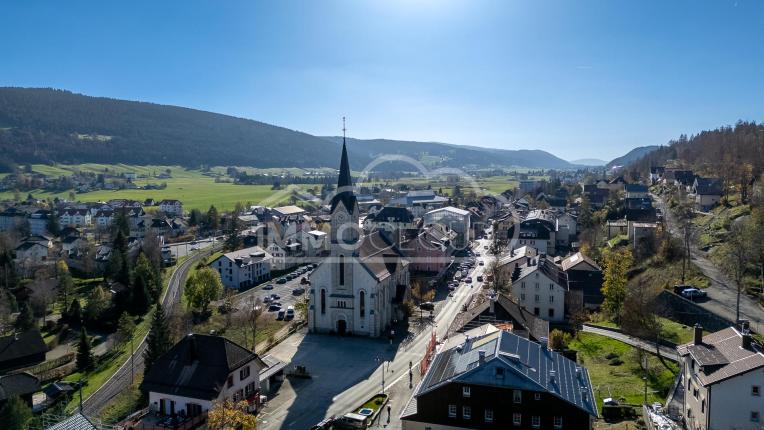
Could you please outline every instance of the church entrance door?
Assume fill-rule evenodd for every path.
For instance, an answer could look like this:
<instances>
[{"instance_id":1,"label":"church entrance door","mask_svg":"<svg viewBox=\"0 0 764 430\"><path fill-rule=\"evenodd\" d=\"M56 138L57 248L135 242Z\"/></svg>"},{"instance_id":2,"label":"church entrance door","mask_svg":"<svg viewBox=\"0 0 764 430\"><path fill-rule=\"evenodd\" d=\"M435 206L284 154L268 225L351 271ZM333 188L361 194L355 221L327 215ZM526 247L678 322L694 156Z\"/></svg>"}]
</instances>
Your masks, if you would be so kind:
<instances>
[{"instance_id":1,"label":"church entrance door","mask_svg":"<svg viewBox=\"0 0 764 430\"><path fill-rule=\"evenodd\" d=\"M346 335L347 325L346 320L342 319L337 321L337 333L340 335Z\"/></svg>"}]
</instances>

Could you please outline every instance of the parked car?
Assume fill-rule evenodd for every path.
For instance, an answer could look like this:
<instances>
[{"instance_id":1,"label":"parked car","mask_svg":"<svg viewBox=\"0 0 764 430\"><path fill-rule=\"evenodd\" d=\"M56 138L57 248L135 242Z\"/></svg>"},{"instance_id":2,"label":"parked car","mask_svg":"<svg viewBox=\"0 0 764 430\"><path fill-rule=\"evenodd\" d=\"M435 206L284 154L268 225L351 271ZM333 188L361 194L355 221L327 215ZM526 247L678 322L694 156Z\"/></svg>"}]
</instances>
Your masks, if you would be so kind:
<instances>
[{"instance_id":1,"label":"parked car","mask_svg":"<svg viewBox=\"0 0 764 430\"><path fill-rule=\"evenodd\" d=\"M286 279L282 277L283 278L279 278L276 282L278 284L283 284L287 282L287 280Z\"/></svg>"},{"instance_id":2,"label":"parked car","mask_svg":"<svg viewBox=\"0 0 764 430\"><path fill-rule=\"evenodd\" d=\"M271 294L272 299L275 300L279 300L281 297L277 294Z\"/></svg>"},{"instance_id":3,"label":"parked car","mask_svg":"<svg viewBox=\"0 0 764 430\"><path fill-rule=\"evenodd\" d=\"M281 309L281 305L278 303L273 303L269 306L268 311L271 312L275 312L280 310Z\"/></svg>"},{"instance_id":4,"label":"parked car","mask_svg":"<svg viewBox=\"0 0 764 430\"><path fill-rule=\"evenodd\" d=\"M272 284L268 284L264 286L263 289L268 290L272 290L274 287L274 285Z\"/></svg>"},{"instance_id":5,"label":"parked car","mask_svg":"<svg viewBox=\"0 0 764 430\"><path fill-rule=\"evenodd\" d=\"M286 315L284 310L279 310L277 316L277 320L284 320Z\"/></svg>"},{"instance_id":6,"label":"parked car","mask_svg":"<svg viewBox=\"0 0 764 430\"><path fill-rule=\"evenodd\" d=\"M419 305L420 309L431 311L434 310L435 305L434 304L433 302L424 302Z\"/></svg>"},{"instance_id":7,"label":"parked car","mask_svg":"<svg viewBox=\"0 0 764 430\"><path fill-rule=\"evenodd\" d=\"M691 285L683 285L679 284L681 285L674 285L673 288L674 293L677 294L681 295L683 291L684 291L690 288L695 288Z\"/></svg>"},{"instance_id":8,"label":"parked car","mask_svg":"<svg viewBox=\"0 0 764 430\"><path fill-rule=\"evenodd\" d=\"M293 319L295 314L293 306L289 306L286 311L286 315L285 316L287 320L289 320Z\"/></svg>"},{"instance_id":9,"label":"parked car","mask_svg":"<svg viewBox=\"0 0 764 430\"><path fill-rule=\"evenodd\" d=\"M681 294L684 297L692 300L700 298L705 298L707 295L707 293L696 288L688 288L684 290L683 290Z\"/></svg>"},{"instance_id":10,"label":"parked car","mask_svg":"<svg viewBox=\"0 0 764 430\"><path fill-rule=\"evenodd\" d=\"M483 277L482 275L478 275L476 278L477 282L483 282Z\"/></svg>"},{"instance_id":11,"label":"parked car","mask_svg":"<svg viewBox=\"0 0 764 430\"><path fill-rule=\"evenodd\" d=\"M272 301L272 298L270 296L266 296L263 298L263 302L266 303L268 303Z\"/></svg>"},{"instance_id":12,"label":"parked car","mask_svg":"<svg viewBox=\"0 0 764 430\"><path fill-rule=\"evenodd\" d=\"M294 289L293 288L292 293L294 295L300 295L305 293L305 289L301 287L298 287Z\"/></svg>"},{"instance_id":13,"label":"parked car","mask_svg":"<svg viewBox=\"0 0 764 430\"><path fill-rule=\"evenodd\" d=\"M482 259L479 263L480 266L484 266L484 262Z\"/></svg>"},{"instance_id":14,"label":"parked car","mask_svg":"<svg viewBox=\"0 0 764 430\"><path fill-rule=\"evenodd\" d=\"M470 277L468 277L464 279L463 282L470 284L472 283L472 278Z\"/></svg>"}]
</instances>

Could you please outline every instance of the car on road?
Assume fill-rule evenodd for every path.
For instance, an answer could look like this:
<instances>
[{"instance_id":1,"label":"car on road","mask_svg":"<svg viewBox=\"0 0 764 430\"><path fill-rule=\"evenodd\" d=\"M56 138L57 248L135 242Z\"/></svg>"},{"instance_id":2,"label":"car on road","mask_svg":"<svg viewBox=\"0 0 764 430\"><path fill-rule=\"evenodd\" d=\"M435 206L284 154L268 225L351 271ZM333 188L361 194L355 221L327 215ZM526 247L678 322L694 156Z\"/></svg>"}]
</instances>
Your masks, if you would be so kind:
<instances>
[{"instance_id":1,"label":"car on road","mask_svg":"<svg viewBox=\"0 0 764 430\"><path fill-rule=\"evenodd\" d=\"M484 245L483 248L484 250L488 250L488 245Z\"/></svg>"},{"instance_id":2,"label":"car on road","mask_svg":"<svg viewBox=\"0 0 764 430\"><path fill-rule=\"evenodd\" d=\"M278 284L285 284L287 281L287 279L282 277L283 278L279 278L276 282Z\"/></svg>"},{"instance_id":3,"label":"car on road","mask_svg":"<svg viewBox=\"0 0 764 430\"><path fill-rule=\"evenodd\" d=\"M263 289L268 290L272 290L274 287L274 285L272 284L268 284L264 286Z\"/></svg>"},{"instance_id":4,"label":"car on road","mask_svg":"<svg viewBox=\"0 0 764 430\"><path fill-rule=\"evenodd\" d=\"M279 300L281 297L277 294L273 293L275 294L271 294L271 298L274 300Z\"/></svg>"},{"instance_id":5,"label":"car on road","mask_svg":"<svg viewBox=\"0 0 764 430\"><path fill-rule=\"evenodd\" d=\"M425 310L431 311L434 310L435 304L432 302L424 302L419 305L420 309Z\"/></svg>"},{"instance_id":6,"label":"car on road","mask_svg":"<svg viewBox=\"0 0 764 430\"><path fill-rule=\"evenodd\" d=\"M309 283L308 279L306 277L302 277L300 281L300 284L304 285Z\"/></svg>"},{"instance_id":7,"label":"car on road","mask_svg":"<svg viewBox=\"0 0 764 430\"><path fill-rule=\"evenodd\" d=\"M480 257L482 255L478 252L476 252L475 255L476 257Z\"/></svg>"},{"instance_id":8,"label":"car on road","mask_svg":"<svg viewBox=\"0 0 764 430\"><path fill-rule=\"evenodd\" d=\"M450 293L449 291L448 297L452 297L454 296L454 292L452 290Z\"/></svg>"},{"instance_id":9,"label":"car on road","mask_svg":"<svg viewBox=\"0 0 764 430\"><path fill-rule=\"evenodd\" d=\"M266 303L268 303L272 301L272 298L270 296L266 296L263 298L263 302Z\"/></svg>"},{"instance_id":10,"label":"car on road","mask_svg":"<svg viewBox=\"0 0 764 430\"><path fill-rule=\"evenodd\" d=\"M707 297L707 293L696 288L689 288L682 291L681 294L684 297L692 300Z\"/></svg>"},{"instance_id":11,"label":"car on road","mask_svg":"<svg viewBox=\"0 0 764 430\"><path fill-rule=\"evenodd\" d=\"M277 316L277 320L284 320L285 318L285 311L283 310L279 310Z\"/></svg>"},{"instance_id":12,"label":"car on road","mask_svg":"<svg viewBox=\"0 0 764 430\"><path fill-rule=\"evenodd\" d=\"M300 287L293 289L292 292L293 295L300 295L305 293L305 289L301 287Z\"/></svg>"},{"instance_id":13,"label":"car on road","mask_svg":"<svg viewBox=\"0 0 764 430\"><path fill-rule=\"evenodd\" d=\"M292 306L288 306L285 316L286 319L289 320L293 319L295 314L294 311L294 307Z\"/></svg>"},{"instance_id":14,"label":"car on road","mask_svg":"<svg viewBox=\"0 0 764 430\"><path fill-rule=\"evenodd\" d=\"M464 279L463 282L470 284L472 283L472 278L470 277L468 277Z\"/></svg>"},{"instance_id":15,"label":"car on road","mask_svg":"<svg viewBox=\"0 0 764 430\"><path fill-rule=\"evenodd\" d=\"M476 281L479 282L483 282L483 276L481 275L479 275L476 277Z\"/></svg>"},{"instance_id":16,"label":"car on road","mask_svg":"<svg viewBox=\"0 0 764 430\"><path fill-rule=\"evenodd\" d=\"M676 294L681 295L683 291L688 290L686 289L695 288L691 285L683 285L679 284L681 285L674 285L673 288L673 292Z\"/></svg>"},{"instance_id":17,"label":"car on road","mask_svg":"<svg viewBox=\"0 0 764 430\"><path fill-rule=\"evenodd\" d=\"M479 263L479 266L484 266L484 262L482 259Z\"/></svg>"},{"instance_id":18,"label":"car on road","mask_svg":"<svg viewBox=\"0 0 764 430\"><path fill-rule=\"evenodd\" d=\"M281 309L281 305L278 303L273 303L269 306L268 310L269 312L273 312L278 311Z\"/></svg>"}]
</instances>

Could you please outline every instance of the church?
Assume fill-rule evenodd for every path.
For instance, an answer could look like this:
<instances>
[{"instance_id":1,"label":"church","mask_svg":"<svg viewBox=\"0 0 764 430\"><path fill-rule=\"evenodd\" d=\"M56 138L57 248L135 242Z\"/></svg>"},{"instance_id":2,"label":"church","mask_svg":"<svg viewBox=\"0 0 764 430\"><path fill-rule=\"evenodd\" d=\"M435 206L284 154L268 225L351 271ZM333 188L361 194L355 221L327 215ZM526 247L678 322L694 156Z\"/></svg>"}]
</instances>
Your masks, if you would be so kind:
<instances>
[{"instance_id":1,"label":"church","mask_svg":"<svg viewBox=\"0 0 764 430\"><path fill-rule=\"evenodd\" d=\"M337 191L331 200L330 255L310 275L311 288L308 315L309 331L316 333L348 334L375 337L389 335L393 321L402 319L403 302L409 297L409 263L382 230L363 235L359 222L359 208L353 187L344 135Z\"/></svg>"}]
</instances>

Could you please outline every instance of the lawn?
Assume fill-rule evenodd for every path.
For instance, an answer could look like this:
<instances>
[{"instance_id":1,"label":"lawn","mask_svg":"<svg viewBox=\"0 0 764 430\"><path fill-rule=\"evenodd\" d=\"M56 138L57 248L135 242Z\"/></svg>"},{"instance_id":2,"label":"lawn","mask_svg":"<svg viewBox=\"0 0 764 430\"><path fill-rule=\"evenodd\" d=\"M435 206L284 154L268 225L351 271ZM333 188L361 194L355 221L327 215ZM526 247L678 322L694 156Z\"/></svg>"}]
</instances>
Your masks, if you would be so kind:
<instances>
[{"instance_id":1,"label":"lawn","mask_svg":"<svg viewBox=\"0 0 764 430\"><path fill-rule=\"evenodd\" d=\"M210 318L206 321L194 326L194 331L198 333L208 333L213 330L220 335L224 335L228 339L238 344L246 347L251 346L251 334L249 330L234 323L226 328L226 316L220 313L215 310ZM273 336L282 328L289 323L286 321L279 321L275 319L271 313L266 312L258 318L256 336L256 343L259 344L268 340Z\"/></svg>"},{"instance_id":2,"label":"lawn","mask_svg":"<svg viewBox=\"0 0 764 430\"><path fill-rule=\"evenodd\" d=\"M621 342L597 334L578 332L578 338L570 342L570 348L578 350L578 362L587 368L589 372L598 406L601 407L603 398L610 397L617 399L621 399L630 404L641 404L644 400L644 382L643 377L645 373L641 368L637 349ZM675 379L674 373L668 369L656 357L648 355L648 402L662 402L665 398ZM677 370L676 364L670 363L673 371Z\"/></svg>"},{"instance_id":3,"label":"lawn","mask_svg":"<svg viewBox=\"0 0 764 430\"><path fill-rule=\"evenodd\" d=\"M148 176L170 170L172 177L167 179L148 178L134 180L135 184L141 186L150 183L156 184L167 183L167 188L159 190L101 190L75 195L78 201L106 201L110 199L123 198L139 200L150 198L157 200L166 199L177 199L183 202L185 210L195 209L206 210L211 204L222 210L232 210L237 202L275 206L287 203L292 193L292 187L276 190L272 190L270 185L238 185L228 182L215 182L215 173L206 174L198 170L189 170L176 166L143 166L88 164L78 165L33 165L33 171L52 176L68 175L77 170L100 173L107 169L111 172L120 173L129 171ZM69 191L54 193L34 189L31 193L37 198L69 198ZM13 191L0 192L0 199L13 199ZM312 188L316 185L296 185L302 189ZM26 192L20 194L25 196Z\"/></svg>"}]
</instances>

